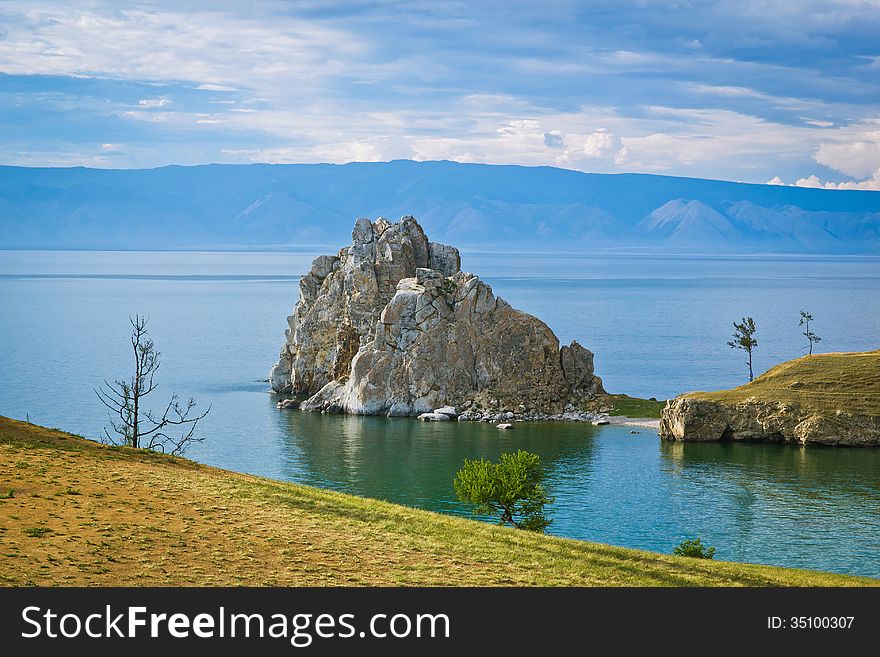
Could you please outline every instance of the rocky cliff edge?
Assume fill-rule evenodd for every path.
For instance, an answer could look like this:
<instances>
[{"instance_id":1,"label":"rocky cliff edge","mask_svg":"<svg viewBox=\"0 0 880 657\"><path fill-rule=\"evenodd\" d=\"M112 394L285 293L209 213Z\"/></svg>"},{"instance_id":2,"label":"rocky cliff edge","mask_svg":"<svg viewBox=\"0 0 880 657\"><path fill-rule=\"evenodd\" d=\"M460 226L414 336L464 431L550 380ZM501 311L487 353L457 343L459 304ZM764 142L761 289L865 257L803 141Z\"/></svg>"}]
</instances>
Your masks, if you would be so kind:
<instances>
[{"instance_id":1,"label":"rocky cliff edge","mask_svg":"<svg viewBox=\"0 0 880 657\"><path fill-rule=\"evenodd\" d=\"M677 441L757 441L780 442L802 445L880 446L880 351L815 354L779 364L750 383L735 389L710 393L690 393L669 401L661 413L660 435L663 439Z\"/></svg>"}]
</instances>

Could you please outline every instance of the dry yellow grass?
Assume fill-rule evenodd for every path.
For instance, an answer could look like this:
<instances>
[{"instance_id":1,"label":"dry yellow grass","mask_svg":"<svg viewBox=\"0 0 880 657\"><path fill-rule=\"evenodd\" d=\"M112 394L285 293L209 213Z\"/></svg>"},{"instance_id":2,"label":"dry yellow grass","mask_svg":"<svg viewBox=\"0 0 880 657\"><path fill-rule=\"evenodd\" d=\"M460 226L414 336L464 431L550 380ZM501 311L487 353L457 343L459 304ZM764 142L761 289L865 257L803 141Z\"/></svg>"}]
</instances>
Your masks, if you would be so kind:
<instances>
[{"instance_id":1,"label":"dry yellow grass","mask_svg":"<svg viewBox=\"0 0 880 657\"><path fill-rule=\"evenodd\" d=\"M732 404L755 398L764 401L776 401L786 403L795 403L805 408L825 412L845 411L849 413L872 416L880 416L880 351L817 354L782 363L756 378L754 382L730 390L690 393L686 396Z\"/></svg>"},{"instance_id":2,"label":"dry yellow grass","mask_svg":"<svg viewBox=\"0 0 880 657\"><path fill-rule=\"evenodd\" d=\"M107 447L54 430L0 417L0 585L151 585L463 585L467 586L546 585L809 585L813 586L876 585L878 581L815 572L681 558L533 534L376 501L234 473L143 451Z\"/></svg>"}]
</instances>

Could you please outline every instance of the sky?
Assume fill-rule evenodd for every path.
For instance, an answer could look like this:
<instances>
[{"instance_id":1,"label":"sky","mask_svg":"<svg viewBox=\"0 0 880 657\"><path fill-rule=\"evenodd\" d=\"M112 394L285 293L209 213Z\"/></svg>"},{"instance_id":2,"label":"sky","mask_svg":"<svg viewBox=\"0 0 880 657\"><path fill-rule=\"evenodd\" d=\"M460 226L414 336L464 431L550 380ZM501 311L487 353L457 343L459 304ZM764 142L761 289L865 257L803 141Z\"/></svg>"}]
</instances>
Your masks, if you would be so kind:
<instances>
[{"instance_id":1,"label":"sky","mask_svg":"<svg viewBox=\"0 0 880 657\"><path fill-rule=\"evenodd\" d=\"M329 0L299 1L90 1L0 0L0 165L146 168L171 164L344 162L410 159L554 166L592 172L637 172L764 183L880 190L880 0L725 0L710 2L507 0L503 2Z\"/></svg>"}]
</instances>

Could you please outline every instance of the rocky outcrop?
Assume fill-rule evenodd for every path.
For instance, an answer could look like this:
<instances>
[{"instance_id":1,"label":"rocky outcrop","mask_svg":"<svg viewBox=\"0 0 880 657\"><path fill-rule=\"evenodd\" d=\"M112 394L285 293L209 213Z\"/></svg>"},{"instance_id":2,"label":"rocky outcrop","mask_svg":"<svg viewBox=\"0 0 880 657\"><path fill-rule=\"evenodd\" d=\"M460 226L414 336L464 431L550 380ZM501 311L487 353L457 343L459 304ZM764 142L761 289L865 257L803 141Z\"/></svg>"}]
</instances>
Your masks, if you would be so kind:
<instances>
[{"instance_id":1,"label":"rocky outcrop","mask_svg":"<svg viewBox=\"0 0 880 657\"><path fill-rule=\"evenodd\" d=\"M560 413L602 391L600 379L594 375L593 354L575 342L560 349L558 338L541 320L517 310L493 294L491 287L474 275L460 271L460 257L456 248L431 242L412 216L395 223L359 219L355 225L352 244L334 256L320 256L300 283L300 299L291 317L281 357L269 375L273 390L311 396L301 404L301 409L374 415L415 416L445 405L487 412Z\"/></svg>"},{"instance_id":2,"label":"rocky outcrop","mask_svg":"<svg viewBox=\"0 0 880 657\"><path fill-rule=\"evenodd\" d=\"M731 404L685 396L668 401L661 414L660 438L674 441L765 441L809 445L869 446L880 445L880 418L838 411L819 413L794 404L753 399Z\"/></svg>"}]
</instances>

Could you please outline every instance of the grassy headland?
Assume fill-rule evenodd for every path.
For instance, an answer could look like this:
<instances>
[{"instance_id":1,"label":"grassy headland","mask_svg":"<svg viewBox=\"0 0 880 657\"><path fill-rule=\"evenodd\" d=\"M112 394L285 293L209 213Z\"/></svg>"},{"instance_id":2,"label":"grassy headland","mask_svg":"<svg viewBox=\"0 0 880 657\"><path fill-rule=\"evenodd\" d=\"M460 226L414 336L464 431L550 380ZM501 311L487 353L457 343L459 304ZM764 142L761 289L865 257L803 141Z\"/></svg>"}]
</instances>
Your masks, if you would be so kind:
<instances>
[{"instance_id":1,"label":"grassy headland","mask_svg":"<svg viewBox=\"0 0 880 657\"><path fill-rule=\"evenodd\" d=\"M880 416L880 350L876 351L816 354L785 362L770 369L750 383L730 390L689 393L685 396L728 404L734 404L751 399L797 404L806 409L825 413L839 411L868 416Z\"/></svg>"},{"instance_id":2,"label":"grassy headland","mask_svg":"<svg viewBox=\"0 0 880 657\"><path fill-rule=\"evenodd\" d=\"M812 586L877 585L876 580L791 569L690 559L544 536L337 493L235 473L140 450L107 447L63 432L0 417L0 585L159 585L453 585L476 586L593 585Z\"/></svg>"},{"instance_id":3,"label":"grassy headland","mask_svg":"<svg viewBox=\"0 0 880 657\"><path fill-rule=\"evenodd\" d=\"M591 412L604 412L611 416L645 419L643 418L659 419L661 411L666 404L665 400L659 401L655 399L645 399L619 394L603 393L590 400L584 409Z\"/></svg>"}]
</instances>

